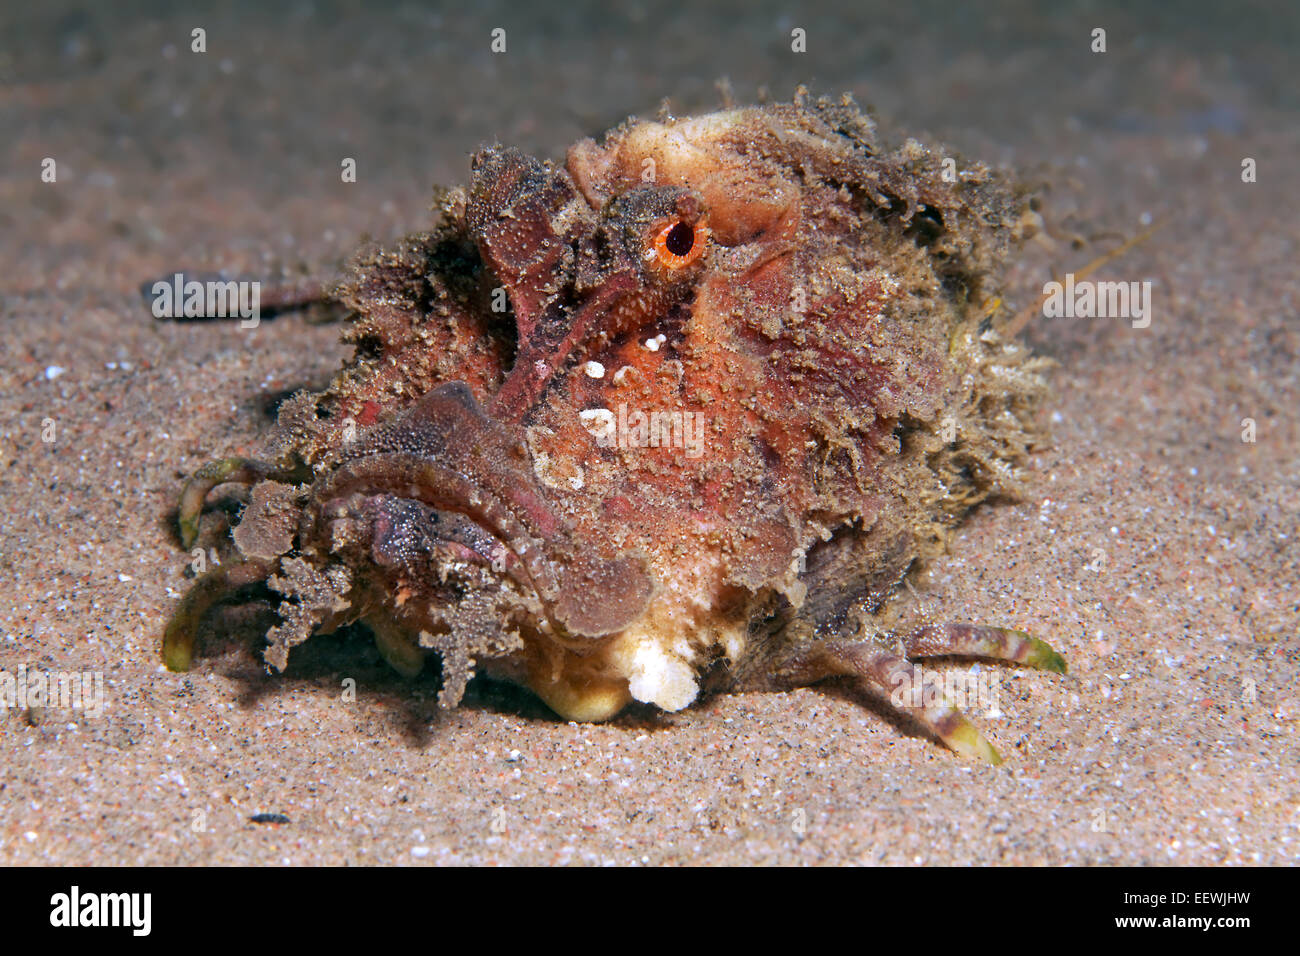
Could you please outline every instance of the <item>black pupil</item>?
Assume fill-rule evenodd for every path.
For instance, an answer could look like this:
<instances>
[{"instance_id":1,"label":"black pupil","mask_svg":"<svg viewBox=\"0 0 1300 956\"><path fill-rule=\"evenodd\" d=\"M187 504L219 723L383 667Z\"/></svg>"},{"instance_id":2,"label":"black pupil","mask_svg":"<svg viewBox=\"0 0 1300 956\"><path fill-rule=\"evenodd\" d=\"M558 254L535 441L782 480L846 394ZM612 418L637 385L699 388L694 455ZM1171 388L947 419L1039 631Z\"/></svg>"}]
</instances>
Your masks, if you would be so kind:
<instances>
[{"instance_id":1,"label":"black pupil","mask_svg":"<svg viewBox=\"0 0 1300 956\"><path fill-rule=\"evenodd\" d=\"M677 223L668 232L665 238L665 247L673 254L677 256L686 256L691 250L694 243L694 229L684 223Z\"/></svg>"}]
</instances>

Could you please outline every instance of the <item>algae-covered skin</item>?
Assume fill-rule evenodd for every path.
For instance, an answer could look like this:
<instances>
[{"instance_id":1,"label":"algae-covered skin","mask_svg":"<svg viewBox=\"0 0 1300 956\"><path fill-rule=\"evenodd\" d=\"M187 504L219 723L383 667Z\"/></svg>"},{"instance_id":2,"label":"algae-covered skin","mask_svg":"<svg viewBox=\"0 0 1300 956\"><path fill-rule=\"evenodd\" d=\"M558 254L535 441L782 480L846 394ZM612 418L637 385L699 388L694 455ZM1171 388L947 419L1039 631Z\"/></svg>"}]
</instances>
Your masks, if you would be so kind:
<instances>
[{"instance_id":1,"label":"algae-covered skin","mask_svg":"<svg viewBox=\"0 0 1300 956\"><path fill-rule=\"evenodd\" d=\"M890 693L919 676L907 658L964 654L1064 670L1048 645L1017 631L953 623L893 635L876 616L913 565L942 551L948 529L985 497L1010 493L1035 439L1034 410L1044 388L1039 363L988 322L1001 264L1033 220L1023 199L988 170L908 141L892 151L878 145L872 122L849 100L798 97L795 102L628 123L570 148L562 166L494 146L475 155L469 187L443 193L437 227L360 257L333 295L353 312L346 334L356 354L322 393L300 393L283 407L263 461L223 460L198 471L181 500L182 537L192 545L206 493L224 481L251 483L251 501L232 537L241 557L192 589L170 625L163 646L169 667L187 669L202 613L233 586L263 580L283 597L265 660L283 670L290 648L321 631L362 620L398 671L416 674L430 651L442 660L442 704L454 706L475 669L528 686L563 718L605 720L636 699L676 712L710 690L792 686L847 674L885 693L955 750L996 762L996 752L943 695Z\"/></svg>"}]
</instances>

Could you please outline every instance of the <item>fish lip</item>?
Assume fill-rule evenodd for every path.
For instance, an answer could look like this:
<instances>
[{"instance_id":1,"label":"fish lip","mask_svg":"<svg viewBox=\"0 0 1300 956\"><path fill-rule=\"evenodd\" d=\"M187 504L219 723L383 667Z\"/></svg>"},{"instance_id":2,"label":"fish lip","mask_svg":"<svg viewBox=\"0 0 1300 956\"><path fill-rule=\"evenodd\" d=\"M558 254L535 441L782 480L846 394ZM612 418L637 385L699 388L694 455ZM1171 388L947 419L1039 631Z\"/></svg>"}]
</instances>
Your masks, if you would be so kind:
<instances>
[{"instance_id":1,"label":"fish lip","mask_svg":"<svg viewBox=\"0 0 1300 956\"><path fill-rule=\"evenodd\" d=\"M642 618L656 590L644 555L623 553L611 557L578 538L567 536L529 541L528 549L539 554L521 554L518 541L513 544L476 517L469 501L441 500L437 505L403 495L399 488L389 492L333 496L320 505L327 523L350 518L364 523L368 529L368 554L377 567L400 571L415 551L431 557L440 549L446 557L471 563L501 579L508 579L535 595L551 626L549 633L564 643L573 638L580 644L618 633ZM439 515L440 534L431 535L412 528L401 511L404 503ZM412 535L421 535L417 550L410 546ZM473 587L486 586L481 578Z\"/></svg>"},{"instance_id":2,"label":"fish lip","mask_svg":"<svg viewBox=\"0 0 1300 956\"><path fill-rule=\"evenodd\" d=\"M438 387L391 421L361 440L350 456L314 484L301 539L321 541L322 523L339 500L358 494L412 500L428 508L456 514L483 533L479 541L452 540L487 558L480 546L489 538L499 542L508 553L504 561L485 563L535 592L556 631L581 638L598 638L620 631L639 619L650 603L655 584L642 555L611 554L581 536L555 512L547 492L535 476L531 454L517 434L518 429L485 413L467 384L455 381Z\"/></svg>"}]
</instances>

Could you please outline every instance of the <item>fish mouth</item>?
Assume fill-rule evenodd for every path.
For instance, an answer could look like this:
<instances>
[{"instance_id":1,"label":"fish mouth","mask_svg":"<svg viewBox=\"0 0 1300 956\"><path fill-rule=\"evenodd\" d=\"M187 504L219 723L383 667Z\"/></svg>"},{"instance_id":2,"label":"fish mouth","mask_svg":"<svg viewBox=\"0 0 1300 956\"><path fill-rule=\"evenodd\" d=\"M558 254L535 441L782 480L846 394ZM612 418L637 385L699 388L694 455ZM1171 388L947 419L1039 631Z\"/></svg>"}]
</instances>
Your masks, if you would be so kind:
<instances>
[{"instance_id":1,"label":"fish mouth","mask_svg":"<svg viewBox=\"0 0 1300 956\"><path fill-rule=\"evenodd\" d=\"M470 389L464 382L450 382L433 390L389 423L376 426L337 467L314 484L301 540L338 540L337 522L344 513L368 518L370 559L380 567L394 567L435 556L443 569L458 563L473 567L479 580L488 572L535 593L549 631L557 638L594 639L618 633L642 617L655 589L646 561L641 555L611 554L581 537L550 507L545 489L534 475L530 453L514 429L486 415Z\"/></svg>"}]
</instances>

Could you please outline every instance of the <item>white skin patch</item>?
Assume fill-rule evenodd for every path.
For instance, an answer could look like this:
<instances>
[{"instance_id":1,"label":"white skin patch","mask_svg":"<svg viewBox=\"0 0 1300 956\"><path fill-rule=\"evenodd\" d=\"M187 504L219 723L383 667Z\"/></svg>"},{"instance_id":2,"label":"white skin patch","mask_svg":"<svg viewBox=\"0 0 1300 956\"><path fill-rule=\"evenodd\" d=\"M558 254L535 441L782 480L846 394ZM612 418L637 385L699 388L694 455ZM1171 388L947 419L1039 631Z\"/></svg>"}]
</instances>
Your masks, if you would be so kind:
<instances>
[{"instance_id":1,"label":"white skin patch","mask_svg":"<svg viewBox=\"0 0 1300 956\"><path fill-rule=\"evenodd\" d=\"M633 646L621 663L628 680L629 691L636 700L654 704L667 711L678 711L690 705L696 698L698 691L694 669L691 664L674 654L667 653L659 642L651 638L632 638Z\"/></svg>"},{"instance_id":2,"label":"white skin patch","mask_svg":"<svg viewBox=\"0 0 1300 956\"><path fill-rule=\"evenodd\" d=\"M601 363L594 361L588 361L585 366L585 373L590 377L596 379L604 378L605 373L605 367Z\"/></svg>"},{"instance_id":3,"label":"white skin patch","mask_svg":"<svg viewBox=\"0 0 1300 956\"><path fill-rule=\"evenodd\" d=\"M631 697L669 711L681 710L694 702L699 692L697 673L702 663L713 658L710 648L721 648L732 661L738 659L744 650L747 630L743 619L734 619L719 610L717 599L725 574L725 565L720 555L706 555L689 562L674 560L656 568L656 575L662 591L661 599L644 618L617 636L609 647L607 660L613 671L626 678Z\"/></svg>"}]
</instances>

